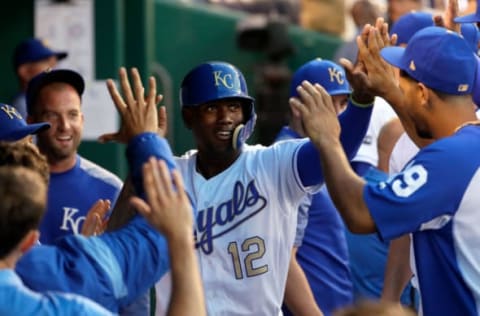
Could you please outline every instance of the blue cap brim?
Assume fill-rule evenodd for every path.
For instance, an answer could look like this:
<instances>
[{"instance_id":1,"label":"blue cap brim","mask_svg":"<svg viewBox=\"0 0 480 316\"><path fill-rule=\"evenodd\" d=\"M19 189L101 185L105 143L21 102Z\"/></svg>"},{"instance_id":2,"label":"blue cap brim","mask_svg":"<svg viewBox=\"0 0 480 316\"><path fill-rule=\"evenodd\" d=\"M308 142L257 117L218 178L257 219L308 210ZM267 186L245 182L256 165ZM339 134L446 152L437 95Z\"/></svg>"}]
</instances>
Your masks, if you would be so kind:
<instances>
[{"instance_id":1,"label":"blue cap brim","mask_svg":"<svg viewBox=\"0 0 480 316\"><path fill-rule=\"evenodd\" d=\"M405 48L401 47L384 47L380 52L381 55L384 59L386 61L390 64L398 68L402 69L406 66L402 63L404 52L405 52Z\"/></svg>"},{"instance_id":2,"label":"blue cap brim","mask_svg":"<svg viewBox=\"0 0 480 316\"><path fill-rule=\"evenodd\" d=\"M480 14L476 13L467 15L463 16L457 17L454 19L454 22L459 23L473 23L480 22Z\"/></svg>"},{"instance_id":3,"label":"blue cap brim","mask_svg":"<svg viewBox=\"0 0 480 316\"><path fill-rule=\"evenodd\" d=\"M50 128L50 124L46 122L42 123L38 123L30 124L23 126L3 135L0 134L0 140L3 141L17 141L29 135L33 135Z\"/></svg>"}]
</instances>

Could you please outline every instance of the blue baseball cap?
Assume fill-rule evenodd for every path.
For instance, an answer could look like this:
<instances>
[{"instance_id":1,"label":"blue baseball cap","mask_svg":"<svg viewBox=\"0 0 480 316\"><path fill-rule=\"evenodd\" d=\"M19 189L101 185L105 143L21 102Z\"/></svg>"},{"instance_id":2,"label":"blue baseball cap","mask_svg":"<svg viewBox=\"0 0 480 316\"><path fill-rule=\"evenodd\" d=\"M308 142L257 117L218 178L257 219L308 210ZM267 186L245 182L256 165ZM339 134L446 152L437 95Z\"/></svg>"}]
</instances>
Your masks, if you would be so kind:
<instances>
[{"instance_id":1,"label":"blue baseball cap","mask_svg":"<svg viewBox=\"0 0 480 316\"><path fill-rule=\"evenodd\" d=\"M389 63L399 68L407 73L414 79L437 91L453 95L460 95L471 94L475 80L477 64L475 56L467 42L458 34L444 28L434 26L425 28L417 32L410 40L406 48L398 47L386 47L381 50L382 57Z\"/></svg>"},{"instance_id":2,"label":"blue baseball cap","mask_svg":"<svg viewBox=\"0 0 480 316\"><path fill-rule=\"evenodd\" d=\"M322 60L321 58L317 58L302 65L293 75L291 83L290 96L293 97L298 97L297 88L304 80L308 81L313 84L318 83L332 96L336 95L349 94L351 93L351 89L347 80L343 67L329 60Z\"/></svg>"},{"instance_id":3,"label":"blue baseball cap","mask_svg":"<svg viewBox=\"0 0 480 316\"><path fill-rule=\"evenodd\" d=\"M50 127L50 123L43 123L27 124L18 111L13 107L7 104L0 103L0 141L16 141L21 139L29 135L34 134L47 129Z\"/></svg>"},{"instance_id":4,"label":"blue baseball cap","mask_svg":"<svg viewBox=\"0 0 480 316\"><path fill-rule=\"evenodd\" d=\"M63 59L68 56L68 53L64 51L55 51L48 47L45 42L39 39L35 38L30 38L25 40L18 44L14 52L13 60L14 68L15 70L21 65L26 63L40 61L51 57L56 56L58 60Z\"/></svg>"},{"instance_id":5,"label":"blue baseball cap","mask_svg":"<svg viewBox=\"0 0 480 316\"><path fill-rule=\"evenodd\" d=\"M478 27L473 23L464 23L462 24L461 25L461 33L464 38L470 46L471 48L475 54L478 52L478 46L480 39L480 35Z\"/></svg>"},{"instance_id":6,"label":"blue baseball cap","mask_svg":"<svg viewBox=\"0 0 480 316\"><path fill-rule=\"evenodd\" d=\"M27 87L26 94L27 112L29 115L32 114L33 107L40 92L42 88L49 84L57 82L65 83L70 85L74 87L81 99L81 97L85 88L85 84L83 79L81 75L73 70L63 69L59 69L53 70L49 69L37 75L30 80Z\"/></svg>"},{"instance_id":7,"label":"blue baseball cap","mask_svg":"<svg viewBox=\"0 0 480 316\"><path fill-rule=\"evenodd\" d=\"M434 26L433 15L429 13L423 12L411 12L401 16L393 25L390 33L391 35L396 34L398 35L397 45L403 44L407 44L411 37L417 32L422 29L430 26Z\"/></svg>"}]
</instances>

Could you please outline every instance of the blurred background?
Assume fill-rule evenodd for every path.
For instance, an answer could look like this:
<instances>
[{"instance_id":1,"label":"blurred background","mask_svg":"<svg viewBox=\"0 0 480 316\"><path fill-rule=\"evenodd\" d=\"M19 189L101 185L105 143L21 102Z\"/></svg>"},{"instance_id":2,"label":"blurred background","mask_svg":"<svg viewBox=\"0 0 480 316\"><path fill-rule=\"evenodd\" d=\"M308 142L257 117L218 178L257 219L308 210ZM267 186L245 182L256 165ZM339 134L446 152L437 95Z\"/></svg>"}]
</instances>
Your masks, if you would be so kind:
<instances>
[{"instance_id":1,"label":"blurred background","mask_svg":"<svg viewBox=\"0 0 480 316\"><path fill-rule=\"evenodd\" d=\"M138 67L145 80L150 75L156 76L169 118L168 138L176 155L193 147L189 131L183 127L178 100L178 93L182 77L192 68L203 61L222 60L234 64L245 74L251 95L255 97L258 117L256 132L250 142L270 143L286 120L290 75L300 65L316 57L336 60L339 48L343 48L344 56L355 56L348 47L358 30L358 26L371 21L377 16L389 17L388 7L394 2L402 2L401 7L408 7L407 2L418 2L422 0L163 0L15 0L0 3L0 20L2 24L0 39L2 46L0 53L0 102L9 103L18 88L11 57L16 45L25 38L36 37L46 41L52 49L68 51L69 55L57 68L70 68L80 72L84 77L87 85L83 101L85 116L84 140L80 148L81 154L123 177L126 170L123 146L118 144L98 144L95 139L103 133L115 131L118 121L116 111L108 95L105 83L106 78L116 78L119 66ZM444 1L428 0L424 5L441 8Z\"/></svg>"}]
</instances>

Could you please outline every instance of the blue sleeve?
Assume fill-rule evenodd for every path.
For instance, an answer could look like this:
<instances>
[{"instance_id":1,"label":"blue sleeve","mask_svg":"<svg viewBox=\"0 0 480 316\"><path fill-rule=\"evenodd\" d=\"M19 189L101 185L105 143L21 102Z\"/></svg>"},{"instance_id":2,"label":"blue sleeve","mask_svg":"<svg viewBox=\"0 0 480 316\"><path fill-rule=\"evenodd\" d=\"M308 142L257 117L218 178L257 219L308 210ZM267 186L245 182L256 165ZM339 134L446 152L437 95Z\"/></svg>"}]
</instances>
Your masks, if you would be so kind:
<instances>
[{"instance_id":1,"label":"blue sleeve","mask_svg":"<svg viewBox=\"0 0 480 316\"><path fill-rule=\"evenodd\" d=\"M345 110L339 117L341 128L340 140L343 146L345 152L349 160L353 159L361 144L367 130L373 106L365 107L361 107L353 105L350 99L346 112ZM299 176L304 186L311 186L323 182L324 180L323 174L321 169L319 153L312 142L306 142L300 149L298 154L297 165Z\"/></svg>"},{"instance_id":2,"label":"blue sleeve","mask_svg":"<svg viewBox=\"0 0 480 316\"><path fill-rule=\"evenodd\" d=\"M137 216L126 226L119 230L96 237L87 238L80 235L70 235L59 240L57 244L51 246L41 245L35 247L21 258L16 267L17 272L27 286L33 290L44 292L48 290L74 293L90 298L116 314L119 309L128 305L154 285L166 272L169 268L169 260L166 240L146 223L143 218Z\"/></svg>"},{"instance_id":3,"label":"blue sleeve","mask_svg":"<svg viewBox=\"0 0 480 316\"><path fill-rule=\"evenodd\" d=\"M130 172L131 172L133 185L138 195L143 196L142 168L144 163L152 156L156 158L165 160L170 170L176 168L176 166L171 149L167 141L154 133L143 133L133 138L129 143L127 149L126 154Z\"/></svg>"},{"instance_id":4,"label":"blue sleeve","mask_svg":"<svg viewBox=\"0 0 480 316\"><path fill-rule=\"evenodd\" d=\"M470 183L477 167L474 163L470 164L465 163L465 159L457 157L463 155L461 145L452 148L430 145L422 150L405 168L401 173L391 176L387 181L374 185L367 184L364 189L363 196L381 238L388 240L395 238L401 235L427 229L439 229L451 220L464 196L463 195ZM457 164L462 164L462 168L451 168ZM444 185L447 178L449 185Z\"/></svg>"}]
</instances>

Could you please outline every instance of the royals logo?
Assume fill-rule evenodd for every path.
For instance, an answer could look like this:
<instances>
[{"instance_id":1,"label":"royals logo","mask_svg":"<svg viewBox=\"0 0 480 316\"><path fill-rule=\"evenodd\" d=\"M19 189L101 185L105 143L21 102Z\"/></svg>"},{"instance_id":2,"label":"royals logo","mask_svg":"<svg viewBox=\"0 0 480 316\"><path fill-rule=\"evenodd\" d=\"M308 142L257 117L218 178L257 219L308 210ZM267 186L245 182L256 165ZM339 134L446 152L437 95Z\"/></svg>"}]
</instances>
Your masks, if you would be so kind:
<instances>
[{"instance_id":1,"label":"royals logo","mask_svg":"<svg viewBox=\"0 0 480 316\"><path fill-rule=\"evenodd\" d=\"M196 247L201 249L205 254L210 254L213 250L213 240L222 236L240 225L257 214L265 208L267 201L264 197L260 195L255 185L253 179L246 187L240 182L236 182L233 189L232 199L226 201L216 206L212 206L198 211L197 218L197 230L195 234L196 243ZM220 226L225 229L220 229L213 234L213 227Z\"/></svg>"}]
</instances>

